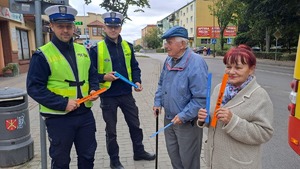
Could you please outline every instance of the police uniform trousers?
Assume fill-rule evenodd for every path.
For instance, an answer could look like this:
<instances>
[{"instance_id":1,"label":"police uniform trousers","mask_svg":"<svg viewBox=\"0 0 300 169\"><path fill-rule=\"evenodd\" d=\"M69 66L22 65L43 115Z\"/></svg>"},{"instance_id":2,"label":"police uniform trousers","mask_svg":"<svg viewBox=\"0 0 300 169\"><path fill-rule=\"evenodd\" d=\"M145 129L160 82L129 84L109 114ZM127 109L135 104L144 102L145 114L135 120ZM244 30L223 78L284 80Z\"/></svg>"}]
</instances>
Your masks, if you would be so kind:
<instances>
[{"instance_id":1,"label":"police uniform trousers","mask_svg":"<svg viewBox=\"0 0 300 169\"><path fill-rule=\"evenodd\" d=\"M144 146L142 142L143 138L143 133L140 127L139 115L138 108L135 103L135 99L134 99L132 94L127 94L129 95L124 95L112 97L101 97L101 102L100 106L102 110L103 119L106 123L106 129L105 127L106 135L106 143L107 151L109 155L112 162L119 160L119 147L117 141L117 133L116 129L117 119L117 110L119 106L124 115L127 124L129 128L129 131L132 142L134 154L138 155L144 152Z\"/></svg>"},{"instance_id":2,"label":"police uniform trousers","mask_svg":"<svg viewBox=\"0 0 300 169\"><path fill-rule=\"evenodd\" d=\"M95 120L92 111L90 111L77 115L72 116L68 116L64 115L60 117L54 117L46 118L45 122L47 129L49 139L50 143L49 154L51 158L51 169L69 169L70 157L70 153L73 143L74 143L78 158L77 164L79 169L92 169L94 166L94 157L97 146L96 137L95 138L96 127Z\"/></svg>"},{"instance_id":3,"label":"police uniform trousers","mask_svg":"<svg viewBox=\"0 0 300 169\"><path fill-rule=\"evenodd\" d=\"M200 156L202 144L202 132L203 130L196 125L196 120L192 120L194 121L183 123L185 124L177 125L171 125L170 127L166 128L164 134L165 134L165 138L167 150L170 158L173 169L199 169L200 167ZM164 121L164 125L170 124L171 120L165 118Z\"/></svg>"}]
</instances>

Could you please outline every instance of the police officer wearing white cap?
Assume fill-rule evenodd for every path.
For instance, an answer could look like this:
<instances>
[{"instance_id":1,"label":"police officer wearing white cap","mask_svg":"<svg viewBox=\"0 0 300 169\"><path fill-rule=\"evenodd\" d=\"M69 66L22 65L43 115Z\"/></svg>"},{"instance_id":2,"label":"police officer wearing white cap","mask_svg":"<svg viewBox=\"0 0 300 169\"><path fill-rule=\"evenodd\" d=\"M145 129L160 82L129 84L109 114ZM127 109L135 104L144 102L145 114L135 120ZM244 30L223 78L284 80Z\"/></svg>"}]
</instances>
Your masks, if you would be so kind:
<instances>
[{"instance_id":1,"label":"police officer wearing white cap","mask_svg":"<svg viewBox=\"0 0 300 169\"><path fill-rule=\"evenodd\" d=\"M138 92L142 91L141 78L141 71L133 51L133 45L122 39L120 35L123 19L123 15L117 12L107 12L102 15L105 23L104 30L106 34L105 40L98 42L97 46L90 48L90 55L93 63L98 70L98 77L100 81L100 85L109 89L104 93L100 95L101 101L100 107L102 108L102 113L104 120L106 123L106 144L108 153L110 157L110 167L114 169L122 169L124 168L119 159L119 147L117 141L116 122L117 124L117 108L119 107L123 113L129 129L130 135L133 145L134 160L155 160L156 154L145 152L143 142L143 133L140 125L138 108L135 103L132 93L132 86L114 76L114 72L117 72L124 76L138 86L138 88L133 89Z\"/></svg>"},{"instance_id":2,"label":"police officer wearing white cap","mask_svg":"<svg viewBox=\"0 0 300 169\"><path fill-rule=\"evenodd\" d=\"M95 135L96 129L95 120L91 109L92 105L92 101L99 97L94 97L82 104L79 104L75 101L90 94L99 89L99 82L97 78L97 70L91 65L91 61L87 51L84 46L73 43L73 34L75 29L74 22L77 10L69 6L59 5L55 5L47 8L45 12L49 17L50 23L50 27L54 34L52 40L37 50L32 56L27 78L27 92L32 98L40 104L40 114L44 117L50 143L49 154L51 158L51 169L68 169L70 161L70 153L73 143L75 146L78 158L78 169L92 169L94 166L94 157L97 145Z\"/></svg>"}]
</instances>

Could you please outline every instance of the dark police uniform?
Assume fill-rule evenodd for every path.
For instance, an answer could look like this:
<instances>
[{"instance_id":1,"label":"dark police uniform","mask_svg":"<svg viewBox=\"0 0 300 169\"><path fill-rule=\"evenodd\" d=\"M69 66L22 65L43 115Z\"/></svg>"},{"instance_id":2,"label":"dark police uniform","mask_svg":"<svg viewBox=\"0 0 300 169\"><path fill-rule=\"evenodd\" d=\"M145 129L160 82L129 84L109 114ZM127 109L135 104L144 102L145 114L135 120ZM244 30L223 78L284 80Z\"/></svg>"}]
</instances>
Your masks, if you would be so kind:
<instances>
[{"instance_id":1,"label":"dark police uniform","mask_svg":"<svg viewBox=\"0 0 300 169\"><path fill-rule=\"evenodd\" d=\"M123 167L119 160L119 147L117 141L116 122L117 124L117 110L119 106L122 111L129 129L131 139L133 144L134 160L155 160L155 154L148 153L144 150L143 139L143 133L140 127L139 115L138 108L135 103L132 93L132 86L124 81L118 79L111 82L107 82L109 89L104 93L100 95L101 102L100 106L102 110L103 118L106 123L106 144L108 153L110 157L110 168L123 169ZM97 46L92 47L89 53L94 67L98 68L98 78L102 86L105 83L104 78L104 74L112 72L117 72L134 83L139 82L141 85L141 71L134 54L132 44L131 44L121 39L123 38L119 35L116 43L106 35L105 41L98 42ZM120 27L123 16L117 12L108 12L103 14L105 25L111 27ZM100 54L110 55L104 57ZM101 63L105 67L101 68ZM105 71L101 73L104 69Z\"/></svg>"},{"instance_id":2,"label":"dark police uniform","mask_svg":"<svg viewBox=\"0 0 300 169\"><path fill-rule=\"evenodd\" d=\"M50 69L50 64L42 50L40 49L35 52L31 58L30 65L27 77L27 91L30 96L41 105L51 110L61 111L61 114L51 112L40 112L45 119L45 123L47 128L50 144L49 154L52 159L51 164L51 168L56 169L68 169L70 161L70 153L73 143L74 143L78 157L78 169L92 169L94 165L94 157L97 145L95 136L96 128L94 117L90 107L82 104L76 109L68 113L64 113L68 103L68 98L49 90L49 78L55 74L65 74L64 70L69 69L74 73L75 81L69 81L65 80L70 86L70 88L78 88L74 90L77 94L76 98L81 98L85 96L81 89L84 83L88 83L88 93L92 90L99 90L99 82L97 78L97 71L91 64L84 74L88 77L88 81L80 81L79 71L85 69L79 69L78 65L83 62L77 63L76 53L78 55L75 51L73 41L72 39L67 43L61 41L54 35L50 43L52 43L68 62L70 67L53 70ZM58 6L52 6L48 8L55 8ZM84 57L89 57L87 52ZM75 45L79 48L84 46ZM60 72L53 72L55 71L62 71ZM72 7L67 7L68 9ZM64 79L59 79L63 81Z\"/></svg>"},{"instance_id":3,"label":"dark police uniform","mask_svg":"<svg viewBox=\"0 0 300 169\"><path fill-rule=\"evenodd\" d=\"M135 103L132 93L132 86L121 80L116 80L111 83L110 88L104 93L100 95L103 117L106 123L107 150L110 156L111 160L119 160L119 147L116 138L117 108L120 107L124 115L126 121L129 127L130 134L133 144L134 153L141 153L144 151L144 147L142 143L143 137L142 129L139 127L140 125L138 114L138 108ZM122 40L121 36L119 36L117 44L109 39L110 38L105 38L105 42L107 46L109 53L111 57L113 70L119 73L128 79L128 75L125 63L125 60L121 44ZM131 57L131 61L132 79L133 83L137 82L141 83L141 71L133 53L133 51ZM92 62L95 67L98 67L98 57L97 46L95 46L90 49L90 55ZM99 82L104 82L103 78L105 74L98 74ZM133 49L130 43L131 52Z\"/></svg>"}]
</instances>

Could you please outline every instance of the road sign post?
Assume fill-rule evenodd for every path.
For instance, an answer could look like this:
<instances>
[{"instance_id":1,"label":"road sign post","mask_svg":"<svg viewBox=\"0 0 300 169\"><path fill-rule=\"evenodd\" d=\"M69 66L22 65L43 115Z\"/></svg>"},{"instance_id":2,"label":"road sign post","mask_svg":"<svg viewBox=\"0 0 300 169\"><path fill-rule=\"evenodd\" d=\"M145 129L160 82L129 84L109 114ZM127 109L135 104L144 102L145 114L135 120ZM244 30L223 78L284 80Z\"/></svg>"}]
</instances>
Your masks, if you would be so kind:
<instances>
[{"instance_id":1,"label":"road sign post","mask_svg":"<svg viewBox=\"0 0 300 169\"><path fill-rule=\"evenodd\" d=\"M212 39L211 38L211 42L213 45L213 57L215 57L215 45L217 41L215 37Z\"/></svg>"},{"instance_id":2,"label":"road sign post","mask_svg":"<svg viewBox=\"0 0 300 169\"><path fill-rule=\"evenodd\" d=\"M276 44L275 48L276 52L275 50L275 62L277 59L277 46L278 44L277 43L279 38L281 38L281 34L279 30L275 30L277 31L272 35L276 38L276 42L275 46Z\"/></svg>"}]
</instances>

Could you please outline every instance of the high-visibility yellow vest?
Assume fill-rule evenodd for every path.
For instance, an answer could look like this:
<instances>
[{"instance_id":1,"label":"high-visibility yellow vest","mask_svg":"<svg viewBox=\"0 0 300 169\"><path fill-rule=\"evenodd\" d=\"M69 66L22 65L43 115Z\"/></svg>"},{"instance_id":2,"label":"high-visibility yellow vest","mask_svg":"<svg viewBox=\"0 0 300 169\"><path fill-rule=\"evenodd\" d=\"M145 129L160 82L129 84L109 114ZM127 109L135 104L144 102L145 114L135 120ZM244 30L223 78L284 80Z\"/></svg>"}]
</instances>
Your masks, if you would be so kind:
<instances>
[{"instance_id":1,"label":"high-visibility yellow vest","mask_svg":"<svg viewBox=\"0 0 300 169\"><path fill-rule=\"evenodd\" d=\"M101 41L97 43L98 48L98 73L101 74L105 74L113 71L111 58L106 44L105 41ZM131 62L131 50L129 44L124 40L123 39L121 43L125 59L125 62L129 80L132 81L132 77ZM100 83L100 88L105 88L109 89L111 85L111 81L107 81L103 83Z\"/></svg>"},{"instance_id":2,"label":"high-visibility yellow vest","mask_svg":"<svg viewBox=\"0 0 300 169\"><path fill-rule=\"evenodd\" d=\"M49 65L51 71L51 75L49 77L47 84L47 88L54 93L70 99L77 99L77 92L76 79L73 71L70 64L52 42L50 42L40 48L46 59ZM90 58L84 46L74 43L75 56L77 65L79 82L81 82L80 86L81 92L84 97L88 95L89 87L89 71L91 63ZM67 113L66 111L60 111L51 109L40 104L40 112L50 114L63 115ZM86 107L92 107L92 101L88 101L84 103ZM70 81L76 84L74 86L70 86Z\"/></svg>"}]
</instances>

